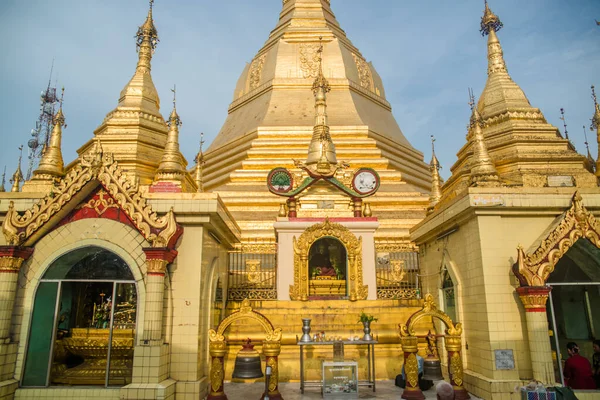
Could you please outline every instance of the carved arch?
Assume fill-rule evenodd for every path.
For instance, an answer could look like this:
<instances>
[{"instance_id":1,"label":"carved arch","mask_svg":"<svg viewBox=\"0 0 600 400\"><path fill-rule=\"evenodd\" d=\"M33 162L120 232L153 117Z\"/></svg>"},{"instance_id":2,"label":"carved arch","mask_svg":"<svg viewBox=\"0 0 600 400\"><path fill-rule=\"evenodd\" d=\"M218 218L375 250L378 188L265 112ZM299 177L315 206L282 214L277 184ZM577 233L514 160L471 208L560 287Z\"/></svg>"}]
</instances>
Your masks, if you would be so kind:
<instances>
[{"instance_id":1,"label":"carved arch","mask_svg":"<svg viewBox=\"0 0 600 400\"><path fill-rule=\"evenodd\" d=\"M183 231L182 227L177 223L172 209L166 214L159 217L140 192L137 185L128 178L110 154L104 154L98 140L94 149L89 153L80 157L79 162L66 176L60 179L52 192L47 195L29 209L21 213L16 211L11 200L2 228L7 243L12 246L31 246L64 216L69 205L74 201L80 201L86 196L100 183L126 214L138 231L155 247L173 247Z\"/></svg>"},{"instance_id":2,"label":"carved arch","mask_svg":"<svg viewBox=\"0 0 600 400\"><path fill-rule=\"evenodd\" d=\"M446 327L445 331L447 335L456 336L460 336L462 333L462 324L458 323L454 324L450 317L442 311L437 308L432 295L428 293L425 296L423 308L410 316L406 324L400 324L400 333L402 337L416 336L414 329L415 326L418 321L423 318L429 316L436 318L442 321Z\"/></svg>"},{"instance_id":3,"label":"carved arch","mask_svg":"<svg viewBox=\"0 0 600 400\"><path fill-rule=\"evenodd\" d=\"M554 270L557 263L562 257L574 244L578 239L583 238L587 239L600 249L600 227L595 217L583 206L581 194L577 191L573 195L571 207L562 215L560 221L541 242L535 250L526 254L522 246L517 247L517 261L512 268L513 272L519 280L521 286L545 286L548 277Z\"/></svg>"},{"instance_id":4,"label":"carved arch","mask_svg":"<svg viewBox=\"0 0 600 400\"><path fill-rule=\"evenodd\" d=\"M340 224L332 223L326 217L325 222L313 225L306 229L298 239L293 238L294 254L294 285L290 285L290 298L293 300L307 301L309 290L309 276L308 259L310 248L315 241L324 237L331 237L340 241L346 248L348 260L348 270L347 274L349 298L352 301L367 299L368 293L368 286L363 284L362 249L362 237L357 238L349 229Z\"/></svg>"}]
</instances>

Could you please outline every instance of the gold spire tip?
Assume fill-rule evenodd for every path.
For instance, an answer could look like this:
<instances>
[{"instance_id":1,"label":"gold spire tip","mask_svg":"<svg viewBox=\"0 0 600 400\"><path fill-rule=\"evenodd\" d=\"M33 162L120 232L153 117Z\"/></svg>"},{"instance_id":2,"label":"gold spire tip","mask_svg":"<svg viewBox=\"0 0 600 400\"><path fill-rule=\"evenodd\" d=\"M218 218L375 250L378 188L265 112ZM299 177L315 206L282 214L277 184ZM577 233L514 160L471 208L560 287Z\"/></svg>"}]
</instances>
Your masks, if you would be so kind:
<instances>
[{"instance_id":1,"label":"gold spire tip","mask_svg":"<svg viewBox=\"0 0 600 400\"><path fill-rule=\"evenodd\" d=\"M503 26L503 24L500 20L499 17L492 12L487 1L485 0L485 7L484 14L481 20L480 30L481 36L489 35L490 31L498 32Z\"/></svg>"},{"instance_id":2,"label":"gold spire tip","mask_svg":"<svg viewBox=\"0 0 600 400\"><path fill-rule=\"evenodd\" d=\"M171 88L171 90L173 94L173 107L175 110L176 106L176 86L175 83L172 90Z\"/></svg>"}]
</instances>

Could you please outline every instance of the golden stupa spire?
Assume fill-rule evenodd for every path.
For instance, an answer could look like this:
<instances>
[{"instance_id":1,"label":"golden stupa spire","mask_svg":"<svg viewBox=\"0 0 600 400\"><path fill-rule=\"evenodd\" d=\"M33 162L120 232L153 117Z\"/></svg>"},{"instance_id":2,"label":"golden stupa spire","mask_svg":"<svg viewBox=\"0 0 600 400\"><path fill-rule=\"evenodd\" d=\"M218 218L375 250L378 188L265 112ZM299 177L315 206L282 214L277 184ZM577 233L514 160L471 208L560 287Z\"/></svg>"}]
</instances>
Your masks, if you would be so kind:
<instances>
[{"instance_id":1,"label":"golden stupa spire","mask_svg":"<svg viewBox=\"0 0 600 400\"><path fill-rule=\"evenodd\" d=\"M187 163L180 151L179 142L179 128L182 124L181 120L176 110L176 87L170 90L173 92L173 108L168 121L169 130L165 147L162 158L155 177L155 181L183 182Z\"/></svg>"},{"instance_id":2,"label":"golden stupa spire","mask_svg":"<svg viewBox=\"0 0 600 400\"><path fill-rule=\"evenodd\" d=\"M476 186L499 186L499 181L498 174L489 154L484 140L482 127L483 123L481 116L475 106L475 100L472 92L470 89L470 100L469 104L472 111L469 136L473 152L470 175L470 184Z\"/></svg>"},{"instance_id":3,"label":"golden stupa spire","mask_svg":"<svg viewBox=\"0 0 600 400\"><path fill-rule=\"evenodd\" d=\"M139 27L136 35L137 43L137 49L139 58L137 66L137 71L144 73L149 73L151 69L151 62L152 56L159 41L157 30L154 24L152 11L154 0L150 0L148 14L146 20L143 25Z\"/></svg>"},{"instance_id":4,"label":"golden stupa spire","mask_svg":"<svg viewBox=\"0 0 600 400\"><path fill-rule=\"evenodd\" d=\"M6 170L6 166L4 166L4 171L2 175L2 179L0 185L0 192L4 192L6 191L5 186Z\"/></svg>"},{"instance_id":5,"label":"golden stupa spire","mask_svg":"<svg viewBox=\"0 0 600 400\"><path fill-rule=\"evenodd\" d=\"M14 192L19 192L20 186L20 182L24 182L24 179L21 168L22 154L23 146L22 144L19 148L20 154L17 168L12 177L10 181L12 183L12 187L11 191Z\"/></svg>"},{"instance_id":6,"label":"golden stupa spire","mask_svg":"<svg viewBox=\"0 0 600 400\"><path fill-rule=\"evenodd\" d=\"M441 188L442 184L442 180L440 176L439 171L441 167L435 153L435 139L433 135L431 135L432 147L432 158L430 164L430 169L432 177L432 184L430 196L429 201L429 205L428 210L431 211L433 210L436 204L438 204L442 196L442 192Z\"/></svg>"},{"instance_id":7,"label":"golden stupa spire","mask_svg":"<svg viewBox=\"0 0 600 400\"><path fill-rule=\"evenodd\" d=\"M336 151L330 135L330 129L328 125L326 95L331 89L329 84L323 73L322 63L323 47L322 38L320 38L320 46L318 50L319 63L318 66L318 73L313 84L312 88L315 98L315 123L306 163L307 166L316 166L316 172L323 174L330 173L331 169L337 165Z\"/></svg>"},{"instance_id":8,"label":"golden stupa spire","mask_svg":"<svg viewBox=\"0 0 600 400\"><path fill-rule=\"evenodd\" d=\"M49 143L42 156L38 167L33 174L33 180L52 180L56 178L64 176L64 163L61 150L62 132L62 128L66 127L63 109L64 88L63 86L61 96L59 109L53 119L54 127L50 137Z\"/></svg>"},{"instance_id":9,"label":"golden stupa spire","mask_svg":"<svg viewBox=\"0 0 600 400\"><path fill-rule=\"evenodd\" d=\"M594 102L594 115L591 120L592 122L590 127L591 131L596 130L598 145L598 158L596 161L596 176L600 176L600 106L598 103L597 97L595 91L595 87L593 84L591 87L592 94L592 98Z\"/></svg>"},{"instance_id":10,"label":"golden stupa spire","mask_svg":"<svg viewBox=\"0 0 600 400\"><path fill-rule=\"evenodd\" d=\"M592 173L595 173L596 169L595 161L592 156L590 151L589 144L587 137L586 127L587 126L583 125L584 139L584 143L586 147L586 151L587 153L586 157L585 164L586 169Z\"/></svg>"},{"instance_id":11,"label":"golden stupa spire","mask_svg":"<svg viewBox=\"0 0 600 400\"><path fill-rule=\"evenodd\" d=\"M483 36L488 35L488 77L496 73L508 73L503 56L503 51L499 40L496 34L503 26L503 25L498 16L493 13L489 7L487 0L486 0L484 14L481 20L481 26L480 31Z\"/></svg>"},{"instance_id":12,"label":"golden stupa spire","mask_svg":"<svg viewBox=\"0 0 600 400\"><path fill-rule=\"evenodd\" d=\"M195 159L196 163L195 172L195 182L197 186L197 192L201 193L204 191L203 184L203 168L205 163L204 158L203 150L203 146L205 142L203 136L202 132L200 135L200 144L199 151Z\"/></svg>"}]
</instances>

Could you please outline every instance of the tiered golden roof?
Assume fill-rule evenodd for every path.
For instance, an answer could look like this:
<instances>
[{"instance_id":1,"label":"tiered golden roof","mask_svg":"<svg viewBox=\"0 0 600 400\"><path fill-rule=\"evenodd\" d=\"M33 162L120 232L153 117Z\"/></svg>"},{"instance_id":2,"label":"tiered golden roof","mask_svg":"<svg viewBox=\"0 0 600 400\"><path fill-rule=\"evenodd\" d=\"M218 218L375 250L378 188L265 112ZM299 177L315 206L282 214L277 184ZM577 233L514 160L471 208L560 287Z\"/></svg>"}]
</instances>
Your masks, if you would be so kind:
<instances>
[{"instance_id":1,"label":"tiered golden roof","mask_svg":"<svg viewBox=\"0 0 600 400\"><path fill-rule=\"evenodd\" d=\"M152 18L152 0L145 23L138 29L137 36L138 62L134 75L121 92L119 102L116 108L107 115L102 123L94 132L96 137L100 137L105 151L112 153L114 157L129 175L139 179L140 184L147 185L152 183L166 144L168 132L168 128L160 112L160 102L158 94L151 77L151 59L158 42L158 34ZM93 138L78 150L79 155L89 152L94 144Z\"/></svg>"},{"instance_id":2,"label":"tiered golden roof","mask_svg":"<svg viewBox=\"0 0 600 400\"><path fill-rule=\"evenodd\" d=\"M532 107L524 92L511 78L507 69L502 48L497 33L503 26L498 16L494 14L486 1L484 14L481 20L481 33L488 36L488 78L476 108L483 121L483 140L500 180L509 185L521 185L527 187L539 187L548 186L548 176L571 177L575 185L581 187L596 187L596 178L584 167L585 157L577 153L572 144L561 136L557 128L548 123L539 109ZM458 161L451 167L452 175L443 187L444 198L450 198L471 184L470 169L473 165L474 149L468 141L458 152Z\"/></svg>"},{"instance_id":3,"label":"tiered golden roof","mask_svg":"<svg viewBox=\"0 0 600 400\"><path fill-rule=\"evenodd\" d=\"M278 215L280 199L268 192L265 182L269 169L279 165L295 173L295 182L300 182L301 172L292 161L305 159L311 140L325 118L335 148L336 160L343 160L351 166L340 178L346 184L355 168L373 167L381 177L382 187L370 202L373 213L382 223L377 235L400 237L408 240L408 229L425 216L431 184L431 176L422 153L412 147L402 133L393 116L379 75L347 37L335 17L327 0L289 0L284 2L279 21L263 47L246 67L238 81L225 123L205 154L204 190L218 192L242 229L244 236L273 236L272 223ZM352 216L347 198L335 192L325 183L312 186L300 200L299 216ZM314 119L315 100L311 91L314 82L321 74L332 90L323 92L323 103L317 98L317 124ZM333 160L332 153L328 153L329 162ZM315 148L311 147L310 163Z\"/></svg>"}]
</instances>

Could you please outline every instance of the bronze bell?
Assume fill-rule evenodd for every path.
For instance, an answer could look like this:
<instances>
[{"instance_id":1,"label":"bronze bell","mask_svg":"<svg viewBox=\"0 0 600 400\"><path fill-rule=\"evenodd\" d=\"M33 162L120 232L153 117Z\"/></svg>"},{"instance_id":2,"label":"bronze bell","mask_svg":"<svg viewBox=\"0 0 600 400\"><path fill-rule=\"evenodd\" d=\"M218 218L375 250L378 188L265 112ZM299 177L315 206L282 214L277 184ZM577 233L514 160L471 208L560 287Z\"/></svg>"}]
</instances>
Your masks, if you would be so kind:
<instances>
[{"instance_id":1,"label":"bronze bell","mask_svg":"<svg viewBox=\"0 0 600 400\"><path fill-rule=\"evenodd\" d=\"M236 357L234 369L232 376L233 378L246 379L259 378L263 377L261 366L261 359L259 354L255 349L249 338L243 345L243 348L238 353Z\"/></svg>"},{"instance_id":2,"label":"bronze bell","mask_svg":"<svg viewBox=\"0 0 600 400\"><path fill-rule=\"evenodd\" d=\"M444 379L442 374L440 358L436 358L429 356L424 359L423 372L422 380L436 381Z\"/></svg>"}]
</instances>

